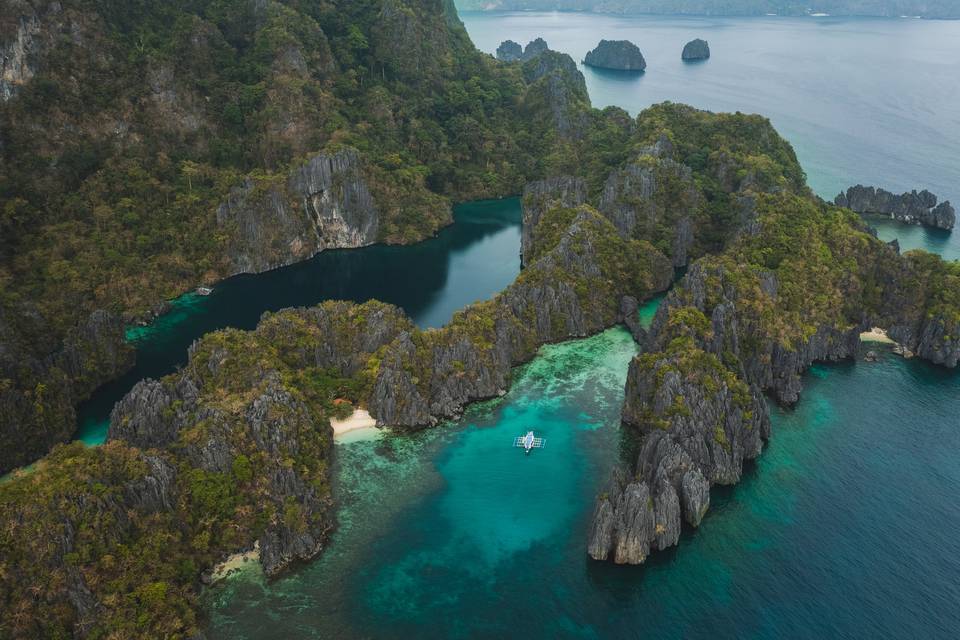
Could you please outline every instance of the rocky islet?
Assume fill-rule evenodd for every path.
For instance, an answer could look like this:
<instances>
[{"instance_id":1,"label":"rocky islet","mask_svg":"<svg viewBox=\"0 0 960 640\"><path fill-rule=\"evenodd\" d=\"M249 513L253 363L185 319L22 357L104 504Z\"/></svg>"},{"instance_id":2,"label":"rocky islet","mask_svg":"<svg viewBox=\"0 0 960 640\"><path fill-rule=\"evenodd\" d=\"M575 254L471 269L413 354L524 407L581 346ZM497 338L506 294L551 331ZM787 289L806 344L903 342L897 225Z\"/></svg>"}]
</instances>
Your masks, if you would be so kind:
<instances>
[{"instance_id":1,"label":"rocky islet","mask_svg":"<svg viewBox=\"0 0 960 640\"><path fill-rule=\"evenodd\" d=\"M698 38L691 41L686 44L683 49L681 55L682 60L687 61L698 61L705 60L710 58L710 49L707 41Z\"/></svg>"},{"instance_id":2,"label":"rocky islet","mask_svg":"<svg viewBox=\"0 0 960 640\"><path fill-rule=\"evenodd\" d=\"M588 66L619 71L642 72L646 69L647 64L639 48L633 43L627 40L601 40L599 44L584 57L584 64Z\"/></svg>"},{"instance_id":3,"label":"rocky islet","mask_svg":"<svg viewBox=\"0 0 960 640\"><path fill-rule=\"evenodd\" d=\"M839 194L835 199L836 205L849 208L855 212L885 216L897 221L910 224L917 224L949 231L953 229L956 221L956 213L949 201L939 202L937 196L926 190L908 192L898 195L880 188L856 185Z\"/></svg>"}]
</instances>

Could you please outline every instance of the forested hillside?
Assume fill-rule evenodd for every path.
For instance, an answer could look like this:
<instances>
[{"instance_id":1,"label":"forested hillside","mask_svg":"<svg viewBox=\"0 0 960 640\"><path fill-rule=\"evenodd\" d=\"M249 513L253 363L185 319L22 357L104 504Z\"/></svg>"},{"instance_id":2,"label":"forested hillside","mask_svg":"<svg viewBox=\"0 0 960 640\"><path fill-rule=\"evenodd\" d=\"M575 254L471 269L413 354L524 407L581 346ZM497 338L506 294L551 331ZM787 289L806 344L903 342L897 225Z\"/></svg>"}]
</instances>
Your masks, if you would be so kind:
<instances>
[{"instance_id":1,"label":"forested hillside","mask_svg":"<svg viewBox=\"0 0 960 640\"><path fill-rule=\"evenodd\" d=\"M570 161L569 153L550 154L562 138L582 134L582 122L567 122L566 111L590 106L578 72L564 88L550 79L561 71L553 58L523 66L502 64L474 49L449 0L175 0L160 3L143 0L10 0L0 11L0 440L0 472L30 461L73 432L73 405L130 365L131 351L123 344L123 324L162 312L164 300L238 272L259 271L304 259L325 248L412 242L426 238L451 221L451 201L518 193L527 179L541 175L551 157Z\"/></svg>"}]
</instances>

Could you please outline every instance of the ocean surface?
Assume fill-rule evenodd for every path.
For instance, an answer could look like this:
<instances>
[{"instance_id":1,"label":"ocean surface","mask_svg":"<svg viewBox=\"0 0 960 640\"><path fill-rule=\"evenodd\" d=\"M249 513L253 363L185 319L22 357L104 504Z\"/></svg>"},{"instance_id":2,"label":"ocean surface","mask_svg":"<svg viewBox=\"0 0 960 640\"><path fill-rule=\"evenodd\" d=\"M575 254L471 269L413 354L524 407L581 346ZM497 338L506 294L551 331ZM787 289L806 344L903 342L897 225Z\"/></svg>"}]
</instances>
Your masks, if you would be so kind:
<instances>
[{"instance_id":1,"label":"ocean surface","mask_svg":"<svg viewBox=\"0 0 960 640\"><path fill-rule=\"evenodd\" d=\"M769 117L777 130L793 144L813 190L831 202L840 191L858 183L882 187L897 193L925 187L960 210L960 22L905 19L845 18L608 16L599 14L526 12L518 13L465 13L461 16L476 47L492 54L505 38L524 44L542 36L552 49L570 54L578 63L601 40L629 39L639 46L648 64L645 74L625 74L581 66L594 107L620 106L634 115L650 105L666 101L681 102L712 111L759 113ZM923 248L957 260L960 256L960 229L952 234L880 220L876 224L885 240L899 237L902 249ZM711 58L705 62L685 63L679 58L684 44L697 36L710 42Z\"/></svg>"},{"instance_id":2,"label":"ocean surface","mask_svg":"<svg viewBox=\"0 0 960 640\"><path fill-rule=\"evenodd\" d=\"M270 583L253 564L205 593L210 640L286 638L811 638L956 638L960 623L960 510L956 498L960 483L960 376L882 350L880 362L813 367L796 411L773 410L773 439L739 485L712 491L712 506L698 531L685 531L678 548L654 555L644 567L621 567L587 560L585 545L593 503L614 461L631 446L618 424L626 367L636 348L625 330L614 329L590 339L545 347L535 361L519 370L507 397L472 408L461 422L411 436L392 436L337 446L336 497L342 504L339 529L322 558ZM527 456L510 444L530 427L546 438L546 446Z\"/></svg>"},{"instance_id":3,"label":"ocean surface","mask_svg":"<svg viewBox=\"0 0 960 640\"><path fill-rule=\"evenodd\" d=\"M89 401L78 407L78 439L94 446L106 439L110 410L137 382L147 377L160 378L186 362L188 347L206 333L227 327L253 329L263 313L290 307L312 306L330 298L362 302L373 298L399 306L421 327L439 327L449 321L455 311L475 301L488 299L510 284L519 272L520 221L521 213L518 198L460 204L454 209L454 224L440 231L437 237L409 246L377 245L360 249L326 251L305 262L261 274L236 276L217 285L209 297L190 293L172 302L172 310L147 327L129 328L127 336L137 349L135 369L98 390Z\"/></svg>"},{"instance_id":4,"label":"ocean surface","mask_svg":"<svg viewBox=\"0 0 960 640\"><path fill-rule=\"evenodd\" d=\"M328 550L318 559L268 583L253 564L205 592L209 638L360 638L957 638L960 628L960 374L896 356L879 344L880 361L813 367L796 410L773 408L773 440L736 487L714 489L711 509L698 530L685 532L677 549L655 555L644 567L619 567L587 560L585 546L594 499L605 483L611 464L627 457L634 444L618 423L627 364L637 348L621 328L591 338L543 348L533 362L517 370L510 392L501 399L472 407L461 421L421 433L338 444L334 480L341 521ZM960 24L899 20L630 18L568 14L466 14L467 27L480 48L492 52L505 37L524 42L541 35L555 48L579 58L601 38L631 38L640 45L650 65L645 75L630 78L584 70L595 106L617 104L634 112L667 98L714 110L762 111L793 142L816 191L829 197L857 181L899 190L924 188L960 201ZM957 258L960 239L880 221L880 235ZM709 39L714 56L707 64L682 65L679 50L693 36ZM511 441L531 427L546 439L546 447L525 457ZM641 322L649 323L658 300L641 309Z\"/></svg>"}]
</instances>

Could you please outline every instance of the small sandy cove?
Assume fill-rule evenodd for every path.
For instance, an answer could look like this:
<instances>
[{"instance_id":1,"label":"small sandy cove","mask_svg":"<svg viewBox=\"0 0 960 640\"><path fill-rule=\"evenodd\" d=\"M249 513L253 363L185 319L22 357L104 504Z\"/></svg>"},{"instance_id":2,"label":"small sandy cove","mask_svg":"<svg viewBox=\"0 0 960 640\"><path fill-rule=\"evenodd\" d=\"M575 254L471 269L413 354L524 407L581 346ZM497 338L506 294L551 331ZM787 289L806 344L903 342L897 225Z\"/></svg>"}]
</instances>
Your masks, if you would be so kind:
<instances>
[{"instance_id":1,"label":"small sandy cove","mask_svg":"<svg viewBox=\"0 0 960 640\"><path fill-rule=\"evenodd\" d=\"M890 338L889 338L885 330L878 327L874 327L869 331L861 333L860 336L861 341L891 344L898 344Z\"/></svg>"},{"instance_id":2,"label":"small sandy cove","mask_svg":"<svg viewBox=\"0 0 960 640\"><path fill-rule=\"evenodd\" d=\"M350 432L362 429L367 429L376 427L376 420L370 415L368 411L361 409L356 409L351 416L343 420L339 420L331 418L330 423L334 431L334 439L338 438Z\"/></svg>"},{"instance_id":3,"label":"small sandy cove","mask_svg":"<svg viewBox=\"0 0 960 640\"><path fill-rule=\"evenodd\" d=\"M253 549L232 555L224 561L214 567L211 577L211 582L216 582L228 576L245 568L251 563L259 564L260 556L259 541L254 544Z\"/></svg>"}]
</instances>

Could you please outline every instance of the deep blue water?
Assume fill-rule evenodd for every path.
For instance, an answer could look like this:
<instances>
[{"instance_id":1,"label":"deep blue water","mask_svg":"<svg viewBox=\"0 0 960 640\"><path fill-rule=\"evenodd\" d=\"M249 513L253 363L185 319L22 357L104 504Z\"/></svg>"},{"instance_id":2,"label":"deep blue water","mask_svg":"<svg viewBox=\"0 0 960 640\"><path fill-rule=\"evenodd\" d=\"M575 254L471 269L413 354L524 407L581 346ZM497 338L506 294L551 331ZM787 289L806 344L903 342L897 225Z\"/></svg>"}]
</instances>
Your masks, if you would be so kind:
<instances>
[{"instance_id":1,"label":"deep blue water","mask_svg":"<svg viewBox=\"0 0 960 640\"><path fill-rule=\"evenodd\" d=\"M621 328L593 338L544 348L534 362L518 371L508 396L472 409L461 422L418 434L339 444L335 473L341 525L322 558L274 582L265 582L254 565L206 592L210 638L872 638L957 638L960 631L960 374L881 351L881 362L814 367L805 378L806 389L796 410L773 408L774 430L770 445L737 487L714 489L711 509L699 530L685 532L677 549L656 555L642 568L589 562L584 547L594 498L629 438L618 426L624 376L636 347ZM640 44L650 65L646 75L631 79L585 71L595 105L619 104L634 112L667 98L710 109L764 112L794 144L817 192L830 197L851 182L873 183L895 190L924 187L956 201L960 168L960 23L883 20L628 18L575 14L466 15L468 29L480 48L491 52L505 37L523 41L539 36L578 59L601 38L629 37ZM958 239L917 228L882 225L881 234L900 234L901 242L958 257ZM683 42L697 36L709 39L715 57L702 65L682 65L678 58ZM530 426L542 431L548 446L525 459L509 442Z\"/></svg>"},{"instance_id":2,"label":"deep blue water","mask_svg":"<svg viewBox=\"0 0 960 640\"><path fill-rule=\"evenodd\" d=\"M474 301L488 299L504 288L519 274L520 210L518 198L460 204L454 210L455 223L429 240L410 246L377 245L360 249L326 251L305 262L261 274L236 276L217 285L209 297L189 294L173 302L173 310L148 327L128 330L128 337L137 349L136 368L104 387L78 409L78 439L90 444L100 444L105 439L111 408L141 379L169 374L185 362L189 345L206 333L227 327L253 329L263 313L290 307L311 306L325 300L340 299L360 302L376 299L401 306L420 327L438 327L450 320L454 311Z\"/></svg>"},{"instance_id":3,"label":"deep blue water","mask_svg":"<svg viewBox=\"0 0 960 640\"><path fill-rule=\"evenodd\" d=\"M568 53L578 62L602 39L630 39L640 47L649 66L642 76L616 73L581 66L594 106L619 106L635 114L652 104L670 100L714 111L759 113L770 118L777 130L793 144L813 190L829 200L846 187L859 183L883 187L896 192L925 188L960 206L960 21L933 21L908 19L759 17L755 18L630 16L567 13L524 12L520 13L466 13L461 16L477 48L492 54L505 38L524 43L542 35L553 49ZM960 259L960 232L950 234L881 222L883 238L899 236L903 249L924 248L952 259ZM697 36L709 41L712 58L702 63L684 63L679 56L684 44Z\"/></svg>"},{"instance_id":4,"label":"deep blue water","mask_svg":"<svg viewBox=\"0 0 960 640\"><path fill-rule=\"evenodd\" d=\"M960 508L956 497L960 487L960 376L883 351L881 362L815 367L807 377L804 398L795 412L775 409L772 443L736 487L713 490L712 507L699 530L685 532L677 549L658 554L644 567L621 567L587 560L585 546L593 501L624 438L618 424L627 362L636 349L624 330L615 329L594 338L545 348L532 364L520 370L510 393L502 400L473 409L461 423L419 434L338 446L337 489L342 525L323 558L275 582L267 583L253 565L206 593L214 638L713 638L955 638L960 625ZM530 426L540 427L548 446L526 458L509 443Z\"/></svg>"}]
</instances>

